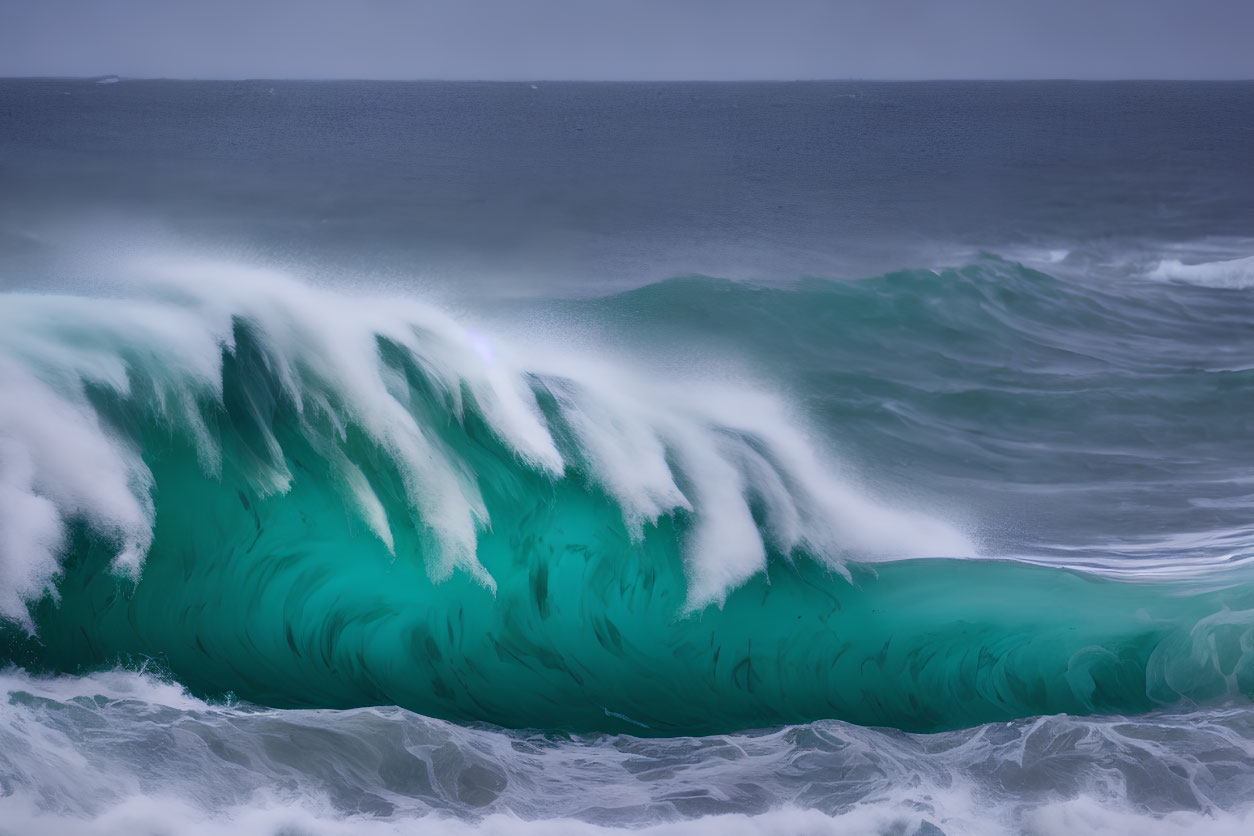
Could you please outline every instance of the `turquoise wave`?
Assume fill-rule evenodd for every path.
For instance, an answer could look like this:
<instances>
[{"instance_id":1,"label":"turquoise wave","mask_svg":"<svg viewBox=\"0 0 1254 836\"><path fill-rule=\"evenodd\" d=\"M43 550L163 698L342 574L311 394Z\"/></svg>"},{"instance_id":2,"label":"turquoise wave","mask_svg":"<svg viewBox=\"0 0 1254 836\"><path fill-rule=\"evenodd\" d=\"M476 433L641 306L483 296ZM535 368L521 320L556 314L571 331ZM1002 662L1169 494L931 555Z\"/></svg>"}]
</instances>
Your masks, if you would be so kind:
<instances>
[{"instance_id":1,"label":"turquoise wave","mask_svg":"<svg viewBox=\"0 0 1254 836\"><path fill-rule=\"evenodd\" d=\"M118 299L7 296L0 344L0 440L4 659L33 671L73 672L154 661L197 694L240 698L277 707L396 704L430 716L523 728L692 734L827 718L927 732L1040 714L1138 712L1179 702L1229 699L1254 694L1254 589L1243 567L1199 578L1140 577L1131 582L1059 567L992 559L976 531L860 491L778 398L744 385L709 387L638 380L640 373L578 357L536 359L422 306L396 300L356 299L263 275L235 283L193 277ZM946 282L916 274L833 291L883 305L883 282Z\"/></svg>"}]
</instances>

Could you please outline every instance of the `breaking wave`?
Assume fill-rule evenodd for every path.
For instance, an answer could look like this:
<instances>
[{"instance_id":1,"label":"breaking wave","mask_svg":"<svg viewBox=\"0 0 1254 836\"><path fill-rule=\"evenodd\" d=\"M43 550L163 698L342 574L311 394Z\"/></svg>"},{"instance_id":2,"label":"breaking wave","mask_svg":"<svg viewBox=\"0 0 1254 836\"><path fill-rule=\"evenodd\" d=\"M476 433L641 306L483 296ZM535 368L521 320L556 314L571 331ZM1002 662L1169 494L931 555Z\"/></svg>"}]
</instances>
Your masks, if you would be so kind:
<instances>
[{"instance_id":1,"label":"breaking wave","mask_svg":"<svg viewBox=\"0 0 1254 836\"><path fill-rule=\"evenodd\" d=\"M1124 712L1249 695L1254 687L1254 595L1240 563L1219 583L1169 576L1136 585L1030 561L992 560L977 528L860 488L783 397L743 378L717 380L569 348L557 338L516 346L478 326L416 301L313 288L272 272L185 265L112 297L7 295L0 318L0 601L8 660L34 671L70 673L150 661L202 696L235 695L268 706L345 708L393 703L435 717L515 727L659 734L704 733L826 718L924 731L1051 713ZM822 327L829 297L874 310L868 324L887 334L893 318L919 312L885 301L884 289L900 286L913 305L938 292L985 312L979 270L950 277L905 274L850 288L771 291ZM741 293L708 283L694 286L704 296Z\"/></svg>"}]
</instances>

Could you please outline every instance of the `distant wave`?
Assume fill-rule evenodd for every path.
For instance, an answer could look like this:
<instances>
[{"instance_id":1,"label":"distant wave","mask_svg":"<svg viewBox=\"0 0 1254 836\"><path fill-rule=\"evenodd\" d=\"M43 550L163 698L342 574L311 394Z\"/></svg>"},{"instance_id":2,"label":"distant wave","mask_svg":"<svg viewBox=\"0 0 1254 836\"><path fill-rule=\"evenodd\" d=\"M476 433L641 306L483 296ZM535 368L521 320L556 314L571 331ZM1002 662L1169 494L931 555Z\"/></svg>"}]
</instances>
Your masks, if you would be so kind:
<instances>
[{"instance_id":1,"label":"distant wave","mask_svg":"<svg viewBox=\"0 0 1254 836\"><path fill-rule=\"evenodd\" d=\"M1234 259L1187 264L1175 259L1164 259L1149 273L1150 277L1162 280L1175 280L1209 287L1242 289L1254 286L1254 256Z\"/></svg>"}]
</instances>

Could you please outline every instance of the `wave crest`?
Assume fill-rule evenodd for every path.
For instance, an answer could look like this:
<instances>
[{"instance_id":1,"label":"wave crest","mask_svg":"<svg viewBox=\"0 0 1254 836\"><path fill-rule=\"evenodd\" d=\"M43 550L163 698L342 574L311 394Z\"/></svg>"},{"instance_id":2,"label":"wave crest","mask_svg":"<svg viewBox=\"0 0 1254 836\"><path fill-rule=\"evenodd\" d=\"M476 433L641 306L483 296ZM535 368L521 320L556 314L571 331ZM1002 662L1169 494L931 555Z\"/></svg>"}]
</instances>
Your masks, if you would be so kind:
<instances>
[{"instance_id":1,"label":"wave crest","mask_svg":"<svg viewBox=\"0 0 1254 836\"><path fill-rule=\"evenodd\" d=\"M1244 289L1254 286L1254 256L1240 258L1188 264L1176 259L1164 259L1148 274L1152 278L1161 280L1178 281L1214 288Z\"/></svg>"}]
</instances>

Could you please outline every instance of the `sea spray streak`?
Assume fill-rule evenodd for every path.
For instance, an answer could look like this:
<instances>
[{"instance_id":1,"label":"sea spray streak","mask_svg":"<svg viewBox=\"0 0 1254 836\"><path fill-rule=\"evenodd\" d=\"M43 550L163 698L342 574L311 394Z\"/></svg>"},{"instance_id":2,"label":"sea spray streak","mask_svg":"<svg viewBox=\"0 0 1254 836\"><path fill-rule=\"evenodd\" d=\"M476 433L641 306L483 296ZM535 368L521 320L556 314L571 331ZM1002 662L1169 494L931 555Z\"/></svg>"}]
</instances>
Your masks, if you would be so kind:
<instances>
[{"instance_id":1,"label":"sea spray streak","mask_svg":"<svg viewBox=\"0 0 1254 836\"><path fill-rule=\"evenodd\" d=\"M228 280L216 271L148 289L136 299L9 296L0 315L0 485L4 526L0 549L9 659L30 668L68 672L153 656L198 694L231 693L269 705L342 707L394 703L429 715L513 726L664 733L705 732L825 717L925 731L1044 713L1146 710L1158 704L1252 693L1254 596L1241 585L1124 584L1049 567L977 560L969 537L931 516L874 502L837 478L777 399L749 388L674 385L592 361L529 362L429 307L397 300L352 299L266 274Z\"/></svg>"}]
</instances>

